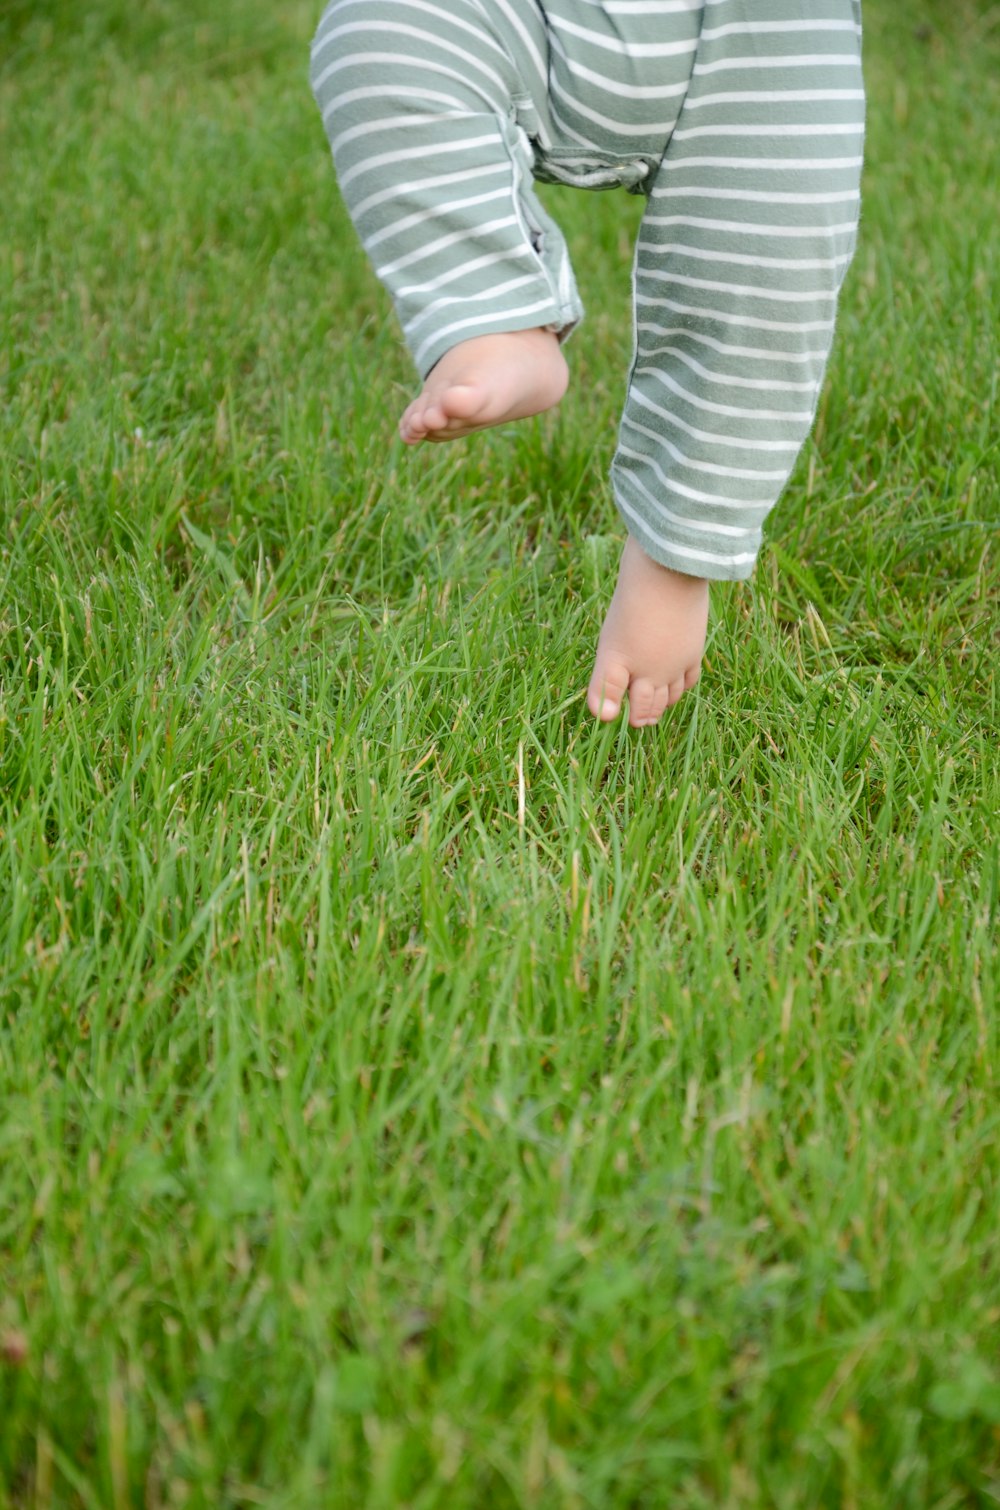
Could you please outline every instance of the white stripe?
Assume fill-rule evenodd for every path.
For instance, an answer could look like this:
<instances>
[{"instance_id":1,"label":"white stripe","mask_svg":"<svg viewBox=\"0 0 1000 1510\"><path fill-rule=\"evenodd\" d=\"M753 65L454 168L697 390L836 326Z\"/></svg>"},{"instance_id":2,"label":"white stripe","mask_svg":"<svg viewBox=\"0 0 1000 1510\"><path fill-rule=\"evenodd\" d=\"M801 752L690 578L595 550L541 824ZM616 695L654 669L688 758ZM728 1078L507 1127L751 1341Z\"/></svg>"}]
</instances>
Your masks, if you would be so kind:
<instances>
[{"instance_id":1,"label":"white stripe","mask_svg":"<svg viewBox=\"0 0 1000 1510\"><path fill-rule=\"evenodd\" d=\"M654 188L651 197L656 199L703 198L757 203L804 204L829 204L856 201L859 197L858 191L854 189L822 193L753 191L740 189L706 188L684 186L676 188Z\"/></svg>"},{"instance_id":2,"label":"white stripe","mask_svg":"<svg viewBox=\"0 0 1000 1510\"><path fill-rule=\"evenodd\" d=\"M763 137L802 136L863 135L862 122L852 123L808 124L771 123L766 125L711 125L676 129L671 141L678 141L707 136L732 137Z\"/></svg>"},{"instance_id":3,"label":"white stripe","mask_svg":"<svg viewBox=\"0 0 1000 1510\"><path fill-rule=\"evenodd\" d=\"M693 167L750 168L771 171L798 171L824 169L839 169L862 166L863 156L807 158L765 158L714 156L666 158L661 166L668 171L686 170Z\"/></svg>"},{"instance_id":4,"label":"white stripe","mask_svg":"<svg viewBox=\"0 0 1000 1510\"><path fill-rule=\"evenodd\" d=\"M696 64L693 70L693 76L701 76L724 71L762 70L780 68L831 67L844 66L859 67L860 61L856 53L846 54L805 54L773 57L735 58L721 59L713 62Z\"/></svg>"},{"instance_id":5,"label":"white stripe","mask_svg":"<svg viewBox=\"0 0 1000 1510\"><path fill-rule=\"evenodd\" d=\"M799 21L786 20L769 22L729 23L717 27L702 29L701 40L714 40L729 35L749 35L775 33L782 35L801 32L830 32L845 31L861 36L861 28L854 21L822 20L809 20Z\"/></svg>"},{"instance_id":6,"label":"white stripe","mask_svg":"<svg viewBox=\"0 0 1000 1510\"><path fill-rule=\"evenodd\" d=\"M742 236L749 235L760 235L779 238L802 238L814 236L824 240L833 235L853 232L857 229L856 221L838 223L828 226L790 226L722 220L690 216L652 216L648 214L643 219L643 226L667 226L682 225L696 228L737 233Z\"/></svg>"},{"instance_id":7,"label":"white stripe","mask_svg":"<svg viewBox=\"0 0 1000 1510\"><path fill-rule=\"evenodd\" d=\"M863 89L843 90L832 89L828 90L812 90L732 91L686 99L686 109L697 109L729 103L786 103L830 101L863 101L865 97Z\"/></svg>"},{"instance_id":8,"label":"white stripe","mask_svg":"<svg viewBox=\"0 0 1000 1510\"><path fill-rule=\"evenodd\" d=\"M748 297L782 303L811 303L836 300L836 292L815 290L791 292L756 287L752 285L733 284L722 281L700 279L665 270L645 268L642 276L652 281L679 285L683 287L728 293L738 297Z\"/></svg>"},{"instance_id":9,"label":"white stripe","mask_svg":"<svg viewBox=\"0 0 1000 1510\"><path fill-rule=\"evenodd\" d=\"M607 15L658 15L700 12L703 7L703 0L583 0L583 3L591 5Z\"/></svg>"}]
</instances>

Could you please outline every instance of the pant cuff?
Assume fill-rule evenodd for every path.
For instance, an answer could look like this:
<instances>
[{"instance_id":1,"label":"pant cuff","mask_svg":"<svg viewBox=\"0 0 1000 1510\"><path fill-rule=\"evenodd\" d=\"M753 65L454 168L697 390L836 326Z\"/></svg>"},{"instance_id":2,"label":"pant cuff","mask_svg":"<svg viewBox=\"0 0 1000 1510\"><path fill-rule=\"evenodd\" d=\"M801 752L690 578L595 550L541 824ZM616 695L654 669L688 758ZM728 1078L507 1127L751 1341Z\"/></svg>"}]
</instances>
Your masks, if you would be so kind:
<instances>
[{"instance_id":1,"label":"pant cuff","mask_svg":"<svg viewBox=\"0 0 1000 1510\"><path fill-rule=\"evenodd\" d=\"M655 510L622 473L613 468L612 477L615 503L626 528L647 555L660 564L680 573L707 579L728 581L745 580L751 576L762 541L761 530L739 530L738 535L720 534L710 527L702 529L695 524L678 524L657 514Z\"/></svg>"}]
</instances>

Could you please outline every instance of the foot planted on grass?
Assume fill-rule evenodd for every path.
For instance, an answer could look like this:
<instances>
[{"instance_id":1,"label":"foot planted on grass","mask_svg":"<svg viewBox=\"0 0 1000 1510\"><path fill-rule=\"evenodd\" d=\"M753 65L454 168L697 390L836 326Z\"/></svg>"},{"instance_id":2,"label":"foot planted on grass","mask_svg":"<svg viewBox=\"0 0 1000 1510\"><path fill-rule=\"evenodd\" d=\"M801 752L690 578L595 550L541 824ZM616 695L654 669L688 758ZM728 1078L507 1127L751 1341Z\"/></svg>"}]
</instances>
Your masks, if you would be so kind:
<instances>
[{"instance_id":1,"label":"foot planted on grass","mask_svg":"<svg viewBox=\"0 0 1000 1510\"><path fill-rule=\"evenodd\" d=\"M656 563L630 535L624 546L617 585L600 634L587 700L590 713L603 722L618 717L624 698L628 698L628 722L633 728L653 725L699 678L707 630L709 587L707 580L682 574Z\"/></svg>"}]
</instances>

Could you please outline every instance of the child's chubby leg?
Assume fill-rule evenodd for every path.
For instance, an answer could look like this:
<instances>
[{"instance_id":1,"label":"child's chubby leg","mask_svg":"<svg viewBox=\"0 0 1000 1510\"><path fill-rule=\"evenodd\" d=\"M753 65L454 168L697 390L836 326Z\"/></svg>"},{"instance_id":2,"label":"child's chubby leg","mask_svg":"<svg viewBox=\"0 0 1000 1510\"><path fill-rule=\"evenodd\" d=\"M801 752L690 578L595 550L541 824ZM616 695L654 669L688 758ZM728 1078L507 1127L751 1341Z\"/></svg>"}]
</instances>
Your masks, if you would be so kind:
<instances>
[{"instance_id":1,"label":"child's chubby leg","mask_svg":"<svg viewBox=\"0 0 1000 1510\"><path fill-rule=\"evenodd\" d=\"M478 336L459 343L441 357L426 378L421 394L404 410L399 427L403 440L412 446L422 441L447 441L469 435L479 430L538 414L558 404L568 387L568 369L557 335L543 327Z\"/></svg>"},{"instance_id":2,"label":"child's chubby leg","mask_svg":"<svg viewBox=\"0 0 1000 1510\"><path fill-rule=\"evenodd\" d=\"M587 693L588 710L601 722L617 718L627 693L629 725L636 728L654 724L699 678L708 622L709 581L662 566L645 553L633 536L626 537L617 583L599 638L595 662Z\"/></svg>"}]
</instances>

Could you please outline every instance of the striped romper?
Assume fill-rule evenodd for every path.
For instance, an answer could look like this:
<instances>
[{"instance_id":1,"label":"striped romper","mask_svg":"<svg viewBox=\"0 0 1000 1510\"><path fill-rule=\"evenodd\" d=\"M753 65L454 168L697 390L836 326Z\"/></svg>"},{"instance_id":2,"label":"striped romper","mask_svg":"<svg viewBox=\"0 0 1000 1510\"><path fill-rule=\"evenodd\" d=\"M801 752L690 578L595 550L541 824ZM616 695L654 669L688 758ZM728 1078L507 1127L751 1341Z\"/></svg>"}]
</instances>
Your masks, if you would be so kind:
<instances>
[{"instance_id":1,"label":"striped romper","mask_svg":"<svg viewBox=\"0 0 1000 1510\"><path fill-rule=\"evenodd\" d=\"M330 140L340 189L375 271L390 292L416 366L424 377L456 343L488 333L542 327L567 336L583 313L564 239L533 190L534 179L593 189L621 187L646 197L633 274L635 345L611 482L626 527L652 559L684 573L715 579L742 579L752 572L765 518L779 496L812 423L832 338L838 293L856 241L865 102L860 63L860 0L332 0L322 17L312 49L312 84Z\"/></svg>"}]
</instances>

